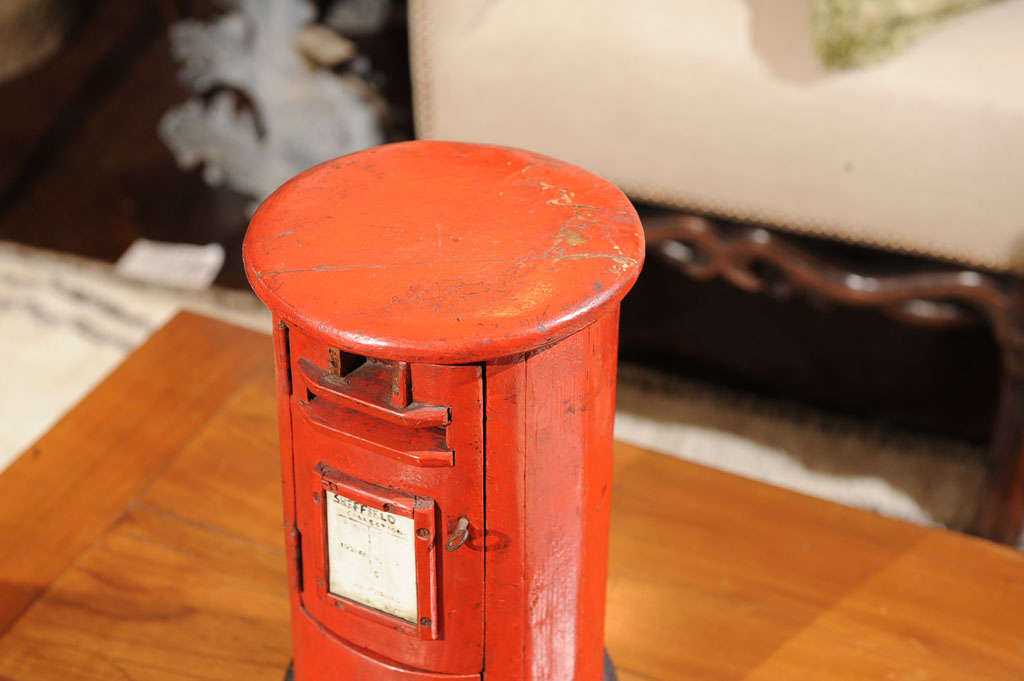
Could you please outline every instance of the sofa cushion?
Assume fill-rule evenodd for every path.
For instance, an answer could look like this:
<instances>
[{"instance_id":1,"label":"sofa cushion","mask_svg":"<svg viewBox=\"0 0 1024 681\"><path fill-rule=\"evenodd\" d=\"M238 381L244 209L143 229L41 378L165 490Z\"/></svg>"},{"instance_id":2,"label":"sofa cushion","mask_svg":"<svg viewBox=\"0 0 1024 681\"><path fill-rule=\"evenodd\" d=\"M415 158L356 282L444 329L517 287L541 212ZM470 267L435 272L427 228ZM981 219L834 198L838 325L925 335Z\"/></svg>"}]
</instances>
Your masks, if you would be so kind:
<instances>
[{"instance_id":1,"label":"sofa cushion","mask_svg":"<svg viewBox=\"0 0 1024 681\"><path fill-rule=\"evenodd\" d=\"M877 66L837 73L825 72L811 53L808 2L777 3L770 0L633 0L629 2L561 0L412 0L411 24L416 125L420 137L496 143L531 149L576 163L611 179L637 199L1000 270L1012 270L1024 244L1024 1L1005 2L956 18L901 55Z\"/></svg>"}]
</instances>

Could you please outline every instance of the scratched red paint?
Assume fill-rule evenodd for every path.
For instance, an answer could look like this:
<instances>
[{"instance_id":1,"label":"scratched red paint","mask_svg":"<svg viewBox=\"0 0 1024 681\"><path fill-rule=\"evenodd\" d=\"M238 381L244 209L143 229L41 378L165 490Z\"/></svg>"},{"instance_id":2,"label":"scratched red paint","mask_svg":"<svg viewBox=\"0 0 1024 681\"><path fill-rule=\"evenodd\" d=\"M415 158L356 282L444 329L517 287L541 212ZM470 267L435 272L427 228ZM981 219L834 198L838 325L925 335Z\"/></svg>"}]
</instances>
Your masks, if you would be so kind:
<instances>
[{"instance_id":1,"label":"scratched red paint","mask_svg":"<svg viewBox=\"0 0 1024 681\"><path fill-rule=\"evenodd\" d=\"M628 199L612 184L581 169L544 156L506 148L453 143L416 141L374 148L321 164L287 182L263 203L252 220L244 247L245 268L255 291L272 309L280 309L324 340L361 354L408 361L471 362L529 350L578 330L614 306L635 281L643 261L644 243L639 221Z\"/></svg>"},{"instance_id":2,"label":"scratched red paint","mask_svg":"<svg viewBox=\"0 0 1024 681\"><path fill-rule=\"evenodd\" d=\"M285 519L292 610L296 681L600 681L601 675L619 301L640 273L644 246L641 225L627 199L608 182L560 161L513 149L442 142L413 142L376 148L323 164L297 177L268 198L252 221L244 246L247 273L255 290L274 312ZM327 565L322 490L333 480L344 481L369 499L394 499L397 506L430 510L417 560L418 622L407 622L335 597L326 590ZM341 379L332 374L332 348L389 362L370 361ZM469 520L469 540L453 553L441 548L461 517ZM395 398L406 386L412 400Z\"/></svg>"}]
</instances>

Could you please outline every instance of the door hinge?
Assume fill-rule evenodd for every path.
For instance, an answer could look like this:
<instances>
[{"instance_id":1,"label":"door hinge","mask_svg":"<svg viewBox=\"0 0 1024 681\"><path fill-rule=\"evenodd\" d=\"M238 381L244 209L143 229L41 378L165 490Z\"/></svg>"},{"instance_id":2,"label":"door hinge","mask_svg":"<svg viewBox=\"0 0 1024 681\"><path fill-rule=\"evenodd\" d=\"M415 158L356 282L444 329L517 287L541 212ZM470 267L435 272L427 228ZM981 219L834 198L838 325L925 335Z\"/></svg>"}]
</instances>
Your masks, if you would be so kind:
<instances>
[{"instance_id":1,"label":"door hinge","mask_svg":"<svg viewBox=\"0 0 1024 681\"><path fill-rule=\"evenodd\" d=\"M274 335L275 339L275 351L277 355L277 364L281 371L280 378L285 394L292 395L292 374L290 356L290 339L289 328L283 321L279 323Z\"/></svg>"},{"instance_id":2,"label":"door hinge","mask_svg":"<svg viewBox=\"0 0 1024 681\"><path fill-rule=\"evenodd\" d=\"M298 593L302 593L304 580L303 573L302 542L302 536L300 531L293 525L287 528L286 537L288 544L294 558L294 587Z\"/></svg>"}]
</instances>

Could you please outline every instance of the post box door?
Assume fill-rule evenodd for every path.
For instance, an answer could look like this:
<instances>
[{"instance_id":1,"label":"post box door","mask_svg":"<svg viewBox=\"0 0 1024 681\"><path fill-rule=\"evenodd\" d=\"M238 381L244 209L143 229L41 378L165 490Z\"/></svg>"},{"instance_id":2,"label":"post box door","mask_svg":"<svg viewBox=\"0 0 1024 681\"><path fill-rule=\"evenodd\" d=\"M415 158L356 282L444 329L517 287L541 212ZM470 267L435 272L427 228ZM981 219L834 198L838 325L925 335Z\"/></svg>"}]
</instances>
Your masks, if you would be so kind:
<instances>
[{"instance_id":1,"label":"post box door","mask_svg":"<svg viewBox=\"0 0 1024 681\"><path fill-rule=\"evenodd\" d=\"M484 572L483 539L483 382L481 365L403 364L350 356L290 328L292 455L296 526L300 534L299 581L302 607L319 623L346 644L406 667L456 675L482 672Z\"/></svg>"}]
</instances>

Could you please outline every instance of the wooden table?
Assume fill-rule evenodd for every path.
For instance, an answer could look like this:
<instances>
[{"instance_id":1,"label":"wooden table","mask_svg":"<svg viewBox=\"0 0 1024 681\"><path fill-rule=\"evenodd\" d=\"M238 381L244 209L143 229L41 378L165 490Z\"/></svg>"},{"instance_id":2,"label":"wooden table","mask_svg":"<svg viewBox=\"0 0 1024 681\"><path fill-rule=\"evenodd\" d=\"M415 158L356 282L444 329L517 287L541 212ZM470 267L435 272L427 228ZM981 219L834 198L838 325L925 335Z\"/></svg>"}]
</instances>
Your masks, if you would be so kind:
<instances>
[{"instance_id":1,"label":"wooden table","mask_svg":"<svg viewBox=\"0 0 1024 681\"><path fill-rule=\"evenodd\" d=\"M280 680L290 656L270 338L221 323L184 313L162 329L0 477L0 681ZM624 681L875 679L889 681L1024 679L1024 556L1010 549L972 538L889 520L621 444L617 447L607 641Z\"/></svg>"}]
</instances>

